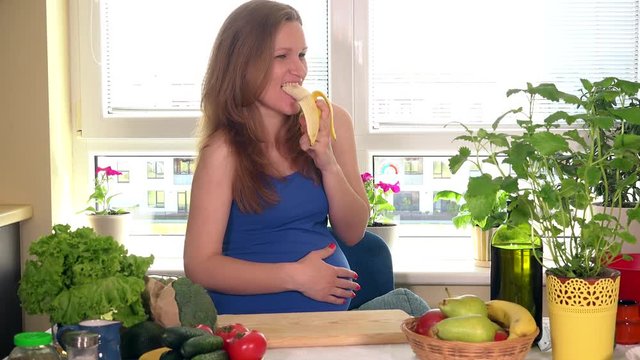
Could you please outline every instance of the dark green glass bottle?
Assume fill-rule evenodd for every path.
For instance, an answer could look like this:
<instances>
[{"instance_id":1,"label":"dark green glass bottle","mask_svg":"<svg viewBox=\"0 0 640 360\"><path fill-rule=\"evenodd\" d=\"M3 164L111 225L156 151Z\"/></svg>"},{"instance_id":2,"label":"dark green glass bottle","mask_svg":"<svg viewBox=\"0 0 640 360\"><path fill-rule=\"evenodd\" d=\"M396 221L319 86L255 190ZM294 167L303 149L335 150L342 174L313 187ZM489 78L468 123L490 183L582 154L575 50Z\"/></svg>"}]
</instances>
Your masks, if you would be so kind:
<instances>
[{"instance_id":1,"label":"dark green glass bottle","mask_svg":"<svg viewBox=\"0 0 640 360\"><path fill-rule=\"evenodd\" d=\"M541 258L542 250L542 245L539 237L531 238L531 228L527 223L514 227L504 224L494 233L491 244L491 264L490 293L491 299L499 299L517 303L528 309L536 321L538 327L542 333L542 266L535 256L536 251ZM541 332L534 342L535 345L541 336Z\"/></svg>"}]
</instances>

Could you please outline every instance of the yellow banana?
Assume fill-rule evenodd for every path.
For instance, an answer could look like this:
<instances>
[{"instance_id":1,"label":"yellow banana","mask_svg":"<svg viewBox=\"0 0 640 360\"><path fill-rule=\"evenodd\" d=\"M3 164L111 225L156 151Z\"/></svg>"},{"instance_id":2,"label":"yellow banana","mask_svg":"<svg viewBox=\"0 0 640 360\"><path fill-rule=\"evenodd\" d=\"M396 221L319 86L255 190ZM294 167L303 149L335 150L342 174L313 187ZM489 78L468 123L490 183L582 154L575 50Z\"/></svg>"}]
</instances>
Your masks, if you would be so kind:
<instances>
[{"instance_id":1,"label":"yellow banana","mask_svg":"<svg viewBox=\"0 0 640 360\"><path fill-rule=\"evenodd\" d=\"M315 102L318 97L322 97L329 107L330 115L330 128L332 137L336 140L336 135L334 127L333 112L332 106L325 94L317 90L311 93L301 86L295 83L288 83L283 85L282 89L298 101L304 114L306 121L307 133L309 137L311 146L315 143L318 132L321 113Z\"/></svg>"},{"instance_id":2,"label":"yellow banana","mask_svg":"<svg viewBox=\"0 0 640 360\"><path fill-rule=\"evenodd\" d=\"M522 306L512 302L501 300L493 300L486 302L489 319L498 323L509 331L509 335L508 339L527 336L532 334L536 331L537 327L535 320L528 310Z\"/></svg>"}]
</instances>

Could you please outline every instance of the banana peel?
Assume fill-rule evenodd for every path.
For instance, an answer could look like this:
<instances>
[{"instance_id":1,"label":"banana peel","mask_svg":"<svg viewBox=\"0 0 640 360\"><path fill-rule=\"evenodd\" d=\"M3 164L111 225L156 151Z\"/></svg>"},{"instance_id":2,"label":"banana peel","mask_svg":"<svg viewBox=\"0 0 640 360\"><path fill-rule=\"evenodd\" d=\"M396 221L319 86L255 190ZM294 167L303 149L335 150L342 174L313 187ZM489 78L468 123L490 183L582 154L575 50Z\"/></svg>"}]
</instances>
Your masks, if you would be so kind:
<instances>
[{"instance_id":1,"label":"banana peel","mask_svg":"<svg viewBox=\"0 0 640 360\"><path fill-rule=\"evenodd\" d=\"M306 128L310 143L312 146L316 141L320 122L321 112L316 103L316 99L320 97L326 102L329 108L330 116L330 126L331 136L336 140L336 135L334 125L333 109L331 103L325 94L318 90L311 92L298 84L294 83L287 83L282 86L283 91L284 91L295 99L299 104L306 120Z\"/></svg>"}]
</instances>

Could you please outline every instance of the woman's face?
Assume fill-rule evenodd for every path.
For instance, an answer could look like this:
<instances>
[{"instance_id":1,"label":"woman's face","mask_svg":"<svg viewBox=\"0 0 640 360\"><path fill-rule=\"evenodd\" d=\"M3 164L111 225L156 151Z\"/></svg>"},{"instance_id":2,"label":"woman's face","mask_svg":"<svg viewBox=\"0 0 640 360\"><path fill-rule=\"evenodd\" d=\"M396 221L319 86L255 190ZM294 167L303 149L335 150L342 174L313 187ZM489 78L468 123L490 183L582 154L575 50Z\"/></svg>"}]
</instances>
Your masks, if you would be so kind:
<instances>
[{"instance_id":1,"label":"woman's face","mask_svg":"<svg viewBox=\"0 0 640 360\"><path fill-rule=\"evenodd\" d=\"M273 52L273 61L270 70L269 81L267 86L261 95L258 101L258 105L263 114L270 113L275 113L279 115L293 115L299 112L299 106L296 100L282 90L282 85L286 83L296 83L301 84L307 73L307 65L305 57L307 49L306 43L302 27L298 22L292 21L287 21L282 24L276 33Z\"/></svg>"}]
</instances>

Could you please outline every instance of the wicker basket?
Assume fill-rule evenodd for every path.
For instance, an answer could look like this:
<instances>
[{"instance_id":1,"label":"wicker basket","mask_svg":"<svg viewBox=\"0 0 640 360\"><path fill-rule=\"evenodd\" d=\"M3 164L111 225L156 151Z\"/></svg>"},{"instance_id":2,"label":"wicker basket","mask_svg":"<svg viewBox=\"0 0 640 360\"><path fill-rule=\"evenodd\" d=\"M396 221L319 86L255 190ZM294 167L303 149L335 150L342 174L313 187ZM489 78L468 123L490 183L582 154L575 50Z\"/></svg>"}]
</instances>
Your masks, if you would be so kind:
<instances>
[{"instance_id":1,"label":"wicker basket","mask_svg":"<svg viewBox=\"0 0 640 360\"><path fill-rule=\"evenodd\" d=\"M422 360L447 360L458 359L481 360L521 360L525 358L530 349L535 338L539 333L539 329L530 336L502 341L475 343L442 340L418 334L413 331L416 325L417 319L412 317L403 321L402 326L402 330L406 337L412 349L418 358Z\"/></svg>"}]
</instances>

